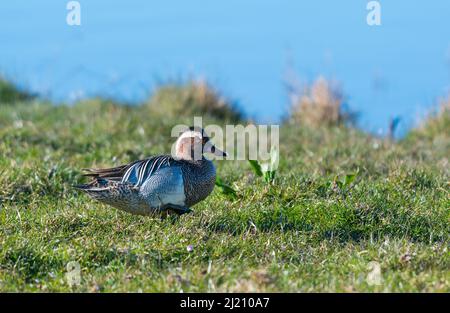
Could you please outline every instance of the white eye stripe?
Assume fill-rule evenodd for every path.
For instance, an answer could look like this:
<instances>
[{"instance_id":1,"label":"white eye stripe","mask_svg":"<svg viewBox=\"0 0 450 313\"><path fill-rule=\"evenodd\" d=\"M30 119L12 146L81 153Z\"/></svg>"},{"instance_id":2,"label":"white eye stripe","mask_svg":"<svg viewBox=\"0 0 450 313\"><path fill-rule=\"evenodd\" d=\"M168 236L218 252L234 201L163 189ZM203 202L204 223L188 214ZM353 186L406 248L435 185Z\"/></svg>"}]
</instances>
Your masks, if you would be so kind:
<instances>
[{"instance_id":1,"label":"white eye stripe","mask_svg":"<svg viewBox=\"0 0 450 313\"><path fill-rule=\"evenodd\" d=\"M178 139L178 140L182 140L186 138L193 138L198 137L201 141L203 137L201 133L197 131L187 131L183 133L182 133Z\"/></svg>"}]
</instances>

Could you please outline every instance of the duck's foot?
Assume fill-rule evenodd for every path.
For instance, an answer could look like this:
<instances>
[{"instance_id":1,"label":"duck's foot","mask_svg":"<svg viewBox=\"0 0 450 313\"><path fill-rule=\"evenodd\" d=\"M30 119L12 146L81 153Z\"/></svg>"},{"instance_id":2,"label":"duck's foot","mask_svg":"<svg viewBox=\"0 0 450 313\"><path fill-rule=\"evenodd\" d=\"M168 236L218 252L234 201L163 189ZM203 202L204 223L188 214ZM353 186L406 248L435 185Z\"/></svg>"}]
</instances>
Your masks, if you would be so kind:
<instances>
[{"instance_id":1,"label":"duck's foot","mask_svg":"<svg viewBox=\"0 0 450 313\"><path fill-rule=\"evenodd\" d=\"M161 208L163 211L167 211L169 213L173 212L174 213L180 215L192 212L192 211L190 208L178 205L168 204Z\"/></svg>"}]
</instances>

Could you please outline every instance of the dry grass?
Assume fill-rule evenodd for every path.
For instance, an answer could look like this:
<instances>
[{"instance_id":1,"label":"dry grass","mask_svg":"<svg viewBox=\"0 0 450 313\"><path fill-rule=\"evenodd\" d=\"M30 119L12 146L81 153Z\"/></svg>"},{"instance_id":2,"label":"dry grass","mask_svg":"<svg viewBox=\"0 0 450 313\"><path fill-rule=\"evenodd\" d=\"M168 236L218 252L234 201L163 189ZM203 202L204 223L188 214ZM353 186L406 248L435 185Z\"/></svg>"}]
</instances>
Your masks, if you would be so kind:
<instances>
[{"instance_id":1,"label":"dry grass","mask_svg":"<svg viewBox=\"0 0 450 313\"><path fill-rule=\"evenodd\" d=\"M229 121L238 121L242 119L242 114L236 107L235 103L222 95L214 88L204 80L193 80L183 84L170 84L160 87L148 102L149 107L153 113L160 114L169 117L189 116L198 115L207 115L211 117Z\"/></svg>"},{"instance_id":2,"label":"dry grass","mask_svg":"<svg viewBox=\"0 0 450 313\"><path fill-rule=\"evenodd\" d=\"M422 120L419 126L419 130L425 130L431 128L439 127L443 123L445 119L450 119L450 95L447 96L438 100L438 105L434 110L430 111L426 118Z\"/></svg>"},{"instance_id":3,"label":"dry grass","mask_svg":"<svg viewBox=\"0 0 450 313\"><path fill-rule=\"evenodd\" d=\"M427 142L434 144L438 144L438 146L445 147L444 153L450 148L450 94L449 96L439 99L436 106L420 121L418 127L411 130L407 137L414 141L418 139L427 139ZM443 145L439 143L441 141Z\"/></svg>"},{"instance_id":4,"label":"dry grass","mask_svg":"<svg viewBox=\"0 0 450 313\"><path fill-rule=\"evenodd\" d=\"M335 84L320 76L312 85L301 88L291 88L290 97L291 106L290 121L294 123L299 123L310 127L329 126L334 126L343 124L351 120L351 115L343 109L344 103L344 98L341 89Z\"/></svg>"}]
</instances>

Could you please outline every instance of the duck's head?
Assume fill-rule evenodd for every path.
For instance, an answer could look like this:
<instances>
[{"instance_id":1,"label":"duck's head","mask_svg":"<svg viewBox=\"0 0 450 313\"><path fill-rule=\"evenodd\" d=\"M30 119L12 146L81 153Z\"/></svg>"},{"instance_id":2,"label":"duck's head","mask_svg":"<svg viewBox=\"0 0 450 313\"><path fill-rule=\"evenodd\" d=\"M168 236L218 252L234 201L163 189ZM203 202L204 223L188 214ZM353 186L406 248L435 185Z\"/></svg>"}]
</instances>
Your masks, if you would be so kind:
<instances>
[{"instance_id":1,"label":"duck's head","mask_svg":"<svg viewBox=\"0 0 450 313\"><path fill-rule=\"evenodd\" d=\"M226 157L227 153L217 148L210 140L210 139L202 128L198 127L191 127L183 132L178 138L175 145L175 157L179 159L185 160L194 161L202 160L204 153L210 153L222 157Z\"/></svg>"}]
</instances>

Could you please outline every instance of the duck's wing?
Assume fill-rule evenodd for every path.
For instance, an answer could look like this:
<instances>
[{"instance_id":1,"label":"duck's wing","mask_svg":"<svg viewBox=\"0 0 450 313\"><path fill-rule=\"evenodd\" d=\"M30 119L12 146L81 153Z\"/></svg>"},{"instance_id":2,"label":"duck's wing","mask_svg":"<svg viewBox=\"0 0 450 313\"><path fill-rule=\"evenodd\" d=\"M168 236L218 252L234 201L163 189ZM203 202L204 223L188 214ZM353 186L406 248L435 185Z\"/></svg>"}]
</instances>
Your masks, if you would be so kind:
<instances>
[{"instance_id":1,"label":"duck's wing","mask_svg":"<svg viewBox=\"0 0 450 313\"><path fill-rule=\"evenodd\" d=\"M169 155L162 155L136 161L131 163L117 167L101 169L85 169L88 173L84 174L84 176L92 177L94 182L101 183L105 181L110 181L128 183L138 187L150 177L154 173L161 168L173 166L179 163Z\"/></svg>"}]
</instances>

